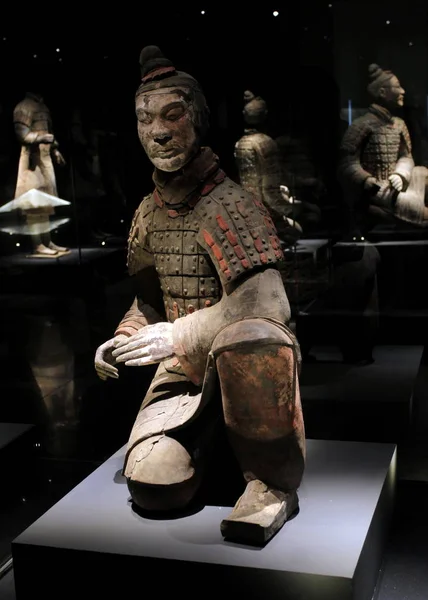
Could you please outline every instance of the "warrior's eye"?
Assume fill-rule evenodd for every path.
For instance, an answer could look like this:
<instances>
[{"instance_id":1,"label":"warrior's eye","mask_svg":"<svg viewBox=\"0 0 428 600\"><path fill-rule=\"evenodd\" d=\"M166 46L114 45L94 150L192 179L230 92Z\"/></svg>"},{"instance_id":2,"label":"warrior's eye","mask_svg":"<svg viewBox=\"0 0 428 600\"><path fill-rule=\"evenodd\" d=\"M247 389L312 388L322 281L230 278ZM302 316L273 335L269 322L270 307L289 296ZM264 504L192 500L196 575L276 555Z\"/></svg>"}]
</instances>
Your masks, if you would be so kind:
<instances>
[{"instance_id":1,"label":"warrior's eye","mask_svg":"<svg viewBox=\"0 0 428 600\"><path fill-rule=\"evenodd\" d=\"M152 120L150 114L142 111L139 111L137 114L137 118L140 123L147 124L151 123Z\"/></svg>"},{"instance_id":2,"label":"warrior's eye","mask_svg":"<svg viewBox=\"0 0 428 600\"><path fill-rule=\"evenodd\" d=\"M173 108L172 108L166 112L165 117L166 119L170 121L174 121L178 119L184 114L185 110L183 106L178 106Z\"/></svg>"}]
</instances>

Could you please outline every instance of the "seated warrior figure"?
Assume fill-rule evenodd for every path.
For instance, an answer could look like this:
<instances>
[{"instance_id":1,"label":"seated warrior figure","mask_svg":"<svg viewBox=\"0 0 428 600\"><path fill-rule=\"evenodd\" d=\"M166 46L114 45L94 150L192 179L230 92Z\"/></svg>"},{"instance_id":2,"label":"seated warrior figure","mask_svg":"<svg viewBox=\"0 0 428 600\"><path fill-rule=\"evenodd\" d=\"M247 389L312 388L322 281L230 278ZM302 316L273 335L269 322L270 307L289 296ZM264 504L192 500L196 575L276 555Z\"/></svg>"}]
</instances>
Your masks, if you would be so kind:
<instances>
[{"instance_id":1,"label":"seated warrior figure","mask_svg":"<svg viewBox=\"0 0 428 600\"><path fill-rule=\"evenodd\" d=\"M123 470L134 504L143 509L161 511L182 509L191 502L200 485L214 420L223 419L232 448L247 484L230 515L220 523L224 538L264 545L298 508L297 491L304 471L305 439L298 380L300 357L297 341L288 327L289 305L277 264L283 256L274 225L264 206L226 176L210 147L201 147L201 139L207 128L209 112L199 83L188 74L177 70L155 45L142 49L140 60L142 81L136 93L136 112L140 142L154 166L154 192L145 197L134 215L129 237L128 270L140 285L135 300L110 339L97 349L94 366L100 378L118 377L117 365L138 366L160 363L131 432ZM154 273L162 288L166 321L149 304L155 282L146 274Z\"/></svg>"},{"instance_id":2,"label":"seated warrior figure","mask_svg":"<svg viewBox=\"0 0 428 600\"><path fill-rule=\"evenodd\" d=\"M306 202L302 202L290 196L288 187L284 185L285 179L280 148L275 140L264 131L268 110L265 100L247 90L244 94L244 103L243 116L247 126L242 137L236 142L234 154L239 173L240 183L244 189L257 197L269 210L281 240L288 243L294 243L300 236L302 232L302 222L308 219L318 221L320 217L320 212L317 206Z\"/></svg>"},{"instance_id":3,"label":"seated warrior figure","mask_svg":"<svg viewBox=\"0 0 428 600\"><path fill-rule=\"evenodd\" d=\"M378 65L372 63L369 67L370 82L367 89L369 93L374 99L366 114L358 118L349 126L342 140L340 151L339 178L343 187L346 201L356 223L366 223L372 220L384 219L389 216L420 226L428 226L428 210L425 205L425 190L428 170L424 167L415 167L412 152L410 136L404 120L392 114L397 108L403 106L405 92L396 76L390 71L381 69Z\"/></svg>"}]
</instances>

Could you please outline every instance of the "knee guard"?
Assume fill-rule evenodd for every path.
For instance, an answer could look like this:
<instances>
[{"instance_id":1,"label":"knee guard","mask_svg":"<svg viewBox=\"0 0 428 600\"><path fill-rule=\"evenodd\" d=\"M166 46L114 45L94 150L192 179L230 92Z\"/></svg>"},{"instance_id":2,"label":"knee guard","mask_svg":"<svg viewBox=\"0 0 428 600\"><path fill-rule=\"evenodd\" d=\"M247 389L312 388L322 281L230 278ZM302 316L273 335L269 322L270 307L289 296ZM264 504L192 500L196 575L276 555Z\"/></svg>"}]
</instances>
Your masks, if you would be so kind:
<instances>
[{"instance_id":1,"label":"knee guard","mask_svg":"<svg viewBox=\"0 0 428 600\"><path fill-rule=\"evenodd\" d=\"M155 511L164 510L174 510L183 508L191 501L200 483L200 477L191 457L185 448L177 441L170 437L163 435L157 435L144 440L133 448L129 455L124 473L127 479L128 487L133 500L142 509Z\"/></svg>"},{"instance_id":2,"label":"knee guard","mask_svg":"<svg viewBox=\"0 0 428 600\"><path fill-rule=\"evenodd\" d=\"M264 319L250 319L240 321L225 328L214 341L212 352L215 357L220 383L225 422L231 444L247 481L258 479L279 489L286 491L297 488L303 475L305 448L305 438L298 379L300 356L298 345L291 331L286 327Z\"/></svg>"}]
</instances>

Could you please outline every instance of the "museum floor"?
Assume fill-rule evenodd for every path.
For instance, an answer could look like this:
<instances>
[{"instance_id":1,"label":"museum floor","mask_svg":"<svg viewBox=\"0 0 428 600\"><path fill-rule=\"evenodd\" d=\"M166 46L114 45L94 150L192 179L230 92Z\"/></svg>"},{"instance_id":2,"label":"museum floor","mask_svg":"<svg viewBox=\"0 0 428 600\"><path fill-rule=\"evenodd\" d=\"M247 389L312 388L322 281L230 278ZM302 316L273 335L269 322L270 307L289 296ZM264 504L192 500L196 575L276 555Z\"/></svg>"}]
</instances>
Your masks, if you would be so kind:
<instances>
[{"instance_id":1,"label":"museum floor","mask_svg":"<svg viewBox=\"0 0 428 600\"><path fill-rule=\"evenodd\" d=\"M301 385L308 437L316 439L339 439L398 443L399 478L396 510L375 598L379 600L414 600L428 597L428 573L426 569L428 524L428 444L424 443L424 407L420 400L424 390L427 373L426 354L422 345L385 345L375 347L373 364L363 366L344 365L335 347L313 347L311 354L317 359L305 365L302 374ZM116 382L102 386L89 370L79 370L81 381L77 387L84 407L81 411L83 426L58 433L56 441L49 435L44 437L40 430L28 434L21 451L25 453L25 445L31 444L31 458L27 481L20 481L10 501L0 513L0 558L6 567L0 582L0 600L15 599L13 565L8 570L11 541L95 469L126 440L127 430L140 400L129 395L130 402L118 415L115 401ZM121 385L130 390L135 387L135 371ZM412 426L411 413L419 416ZM90 364L86 359L81 364Z\"/></svg>"}]
</instances>

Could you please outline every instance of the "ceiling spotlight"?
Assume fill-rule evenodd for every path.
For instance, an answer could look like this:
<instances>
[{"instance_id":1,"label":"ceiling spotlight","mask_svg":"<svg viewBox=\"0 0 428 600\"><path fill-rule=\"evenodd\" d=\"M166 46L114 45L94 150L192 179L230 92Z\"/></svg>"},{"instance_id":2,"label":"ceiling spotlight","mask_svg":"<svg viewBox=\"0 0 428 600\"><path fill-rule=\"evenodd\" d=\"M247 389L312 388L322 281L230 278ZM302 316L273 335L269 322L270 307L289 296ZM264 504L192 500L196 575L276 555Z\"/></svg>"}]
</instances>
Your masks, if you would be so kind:
<instances>
[{"instance_id":1,"label":"ceiling spotlight","mask_svg":"<svg viewBox=\"0 0 428 600\"><path fill-rule=\"evenodd\" d=\"M280 14L279 13L278 11L274 11L273 14L274 17L276 17Z\"/></svg>"}]
</instances>

